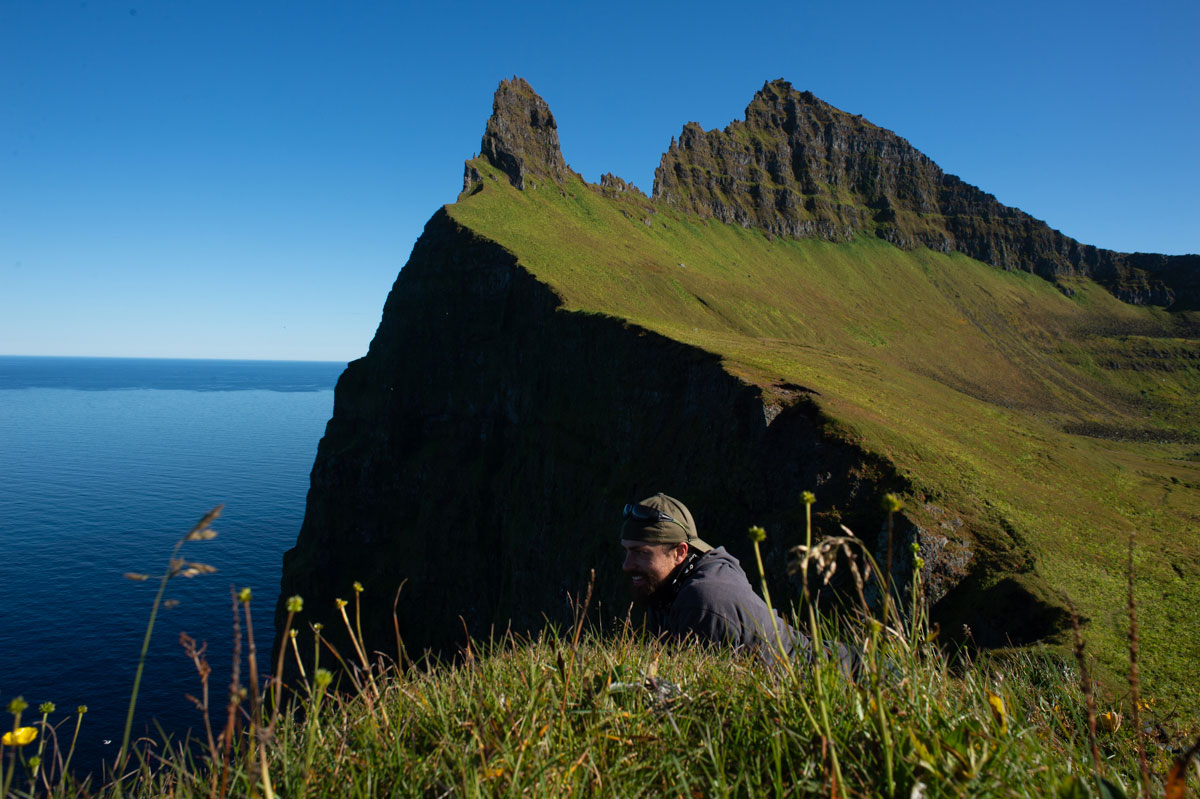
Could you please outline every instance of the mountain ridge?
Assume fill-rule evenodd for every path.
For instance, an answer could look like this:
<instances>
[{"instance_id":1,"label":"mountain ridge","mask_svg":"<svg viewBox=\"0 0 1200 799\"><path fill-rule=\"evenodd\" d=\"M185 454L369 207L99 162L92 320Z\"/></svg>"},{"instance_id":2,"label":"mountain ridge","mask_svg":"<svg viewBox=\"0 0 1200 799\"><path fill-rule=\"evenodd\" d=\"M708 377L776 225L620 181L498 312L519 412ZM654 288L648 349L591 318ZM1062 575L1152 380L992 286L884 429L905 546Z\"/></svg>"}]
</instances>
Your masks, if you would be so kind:
<instances>
[{"instance_id":1,"label":"mountain ridge","mask_svg":"<svg viewBox=\"0 0 1200 799\"><path fill-rule=\"evenodd\" d=\"M874 235L906 250L924 246L939 252L959 252L999 268L1031 272L1071 290L1059 277L1085 277L1097 281L1124 302L1185 310L1200 310L1200 256L1118 252L1080 243L1017 208L1003 205L992 195L946 172L901 136L822 101L808 91L796 91L787 80L767 81L747 106L743 120L734 120L722 130L705 131L696 122L688 122L660 159L650 197L682 211L787 237L848 241L856 235ZM557 130L548 106L523 79L514 77L498 90L482 153L517 185L527 171L560 183L567 172L555 131L552 142L541 130ZM463 193L480 184L468 163ZM600 185L611 190L621 178L606 175ZM528 118L533 135L512 122Z\"/></svg>"}]
</instances>

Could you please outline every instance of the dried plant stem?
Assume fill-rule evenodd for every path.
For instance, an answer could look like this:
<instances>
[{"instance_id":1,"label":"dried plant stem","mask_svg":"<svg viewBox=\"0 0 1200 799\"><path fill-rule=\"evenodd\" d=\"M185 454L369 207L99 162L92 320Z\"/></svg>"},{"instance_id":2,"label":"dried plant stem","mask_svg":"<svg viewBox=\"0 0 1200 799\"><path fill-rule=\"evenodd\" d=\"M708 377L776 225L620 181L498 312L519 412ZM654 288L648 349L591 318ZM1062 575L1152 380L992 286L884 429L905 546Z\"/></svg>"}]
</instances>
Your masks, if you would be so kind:
<instances>
[{"instance_id":1,"label":"dried plant stem","mask_svg":"<svg viewBox=\"0 0 1200 799\"><path fill-rule=\"evenodd\" d=\"M226 724L222 737L223 750L219 797L222 799L227 795L230 767L232 744L236 729L236 724L242 691L240 681L241 636L236 593L231 589L231 596L233 604L233 645L232 670Z\"/></svg>"},{"instance_id":2,"label":"dried plant stem","mask_svg":"<svg viewBox=\"0 0 1200 799\"><path fill-rule=\"evenodd\" d=\"M194 702L202 712L210 758L215 763L218 758L217 749L213 735L209 709L209 686L208 682L211 670L204 656L207 647L207 643L202 644L197 650L194 639L181 631L180 642L187 655L193 662L197 669L201 682L201 700L197 700L189 695L188 698Z\"/></svg>"},{"instance_id":3,"label":"dried plant stem","mask_svg":"<svg viewBox=\"0 0 1200 799\"><path fill-rule=\"evenodd\" d=\"M402 671L407 660L411 666L411 660L407 655L400 632L397 608L400 594L407 580L407 577L398 587L394 597L392 611L392 618L397 650L397 663Z\"/></svg>"},{"instance_id":4,"label":"dried plant stem","mask_svg":"<svg viewBox=\"0 0 1200 799\"><path fill-rule=\"evenodd\" d=\"M595 579L595 570L591 569L584 602L582 606L577 605L575 609L576 617L573 633L571 654L569 662L563 670L563 694L560 712L565 718L571 672L574 665L578 648L578 642L591 600L593 592Z\"/></svg>"}]
</instances>

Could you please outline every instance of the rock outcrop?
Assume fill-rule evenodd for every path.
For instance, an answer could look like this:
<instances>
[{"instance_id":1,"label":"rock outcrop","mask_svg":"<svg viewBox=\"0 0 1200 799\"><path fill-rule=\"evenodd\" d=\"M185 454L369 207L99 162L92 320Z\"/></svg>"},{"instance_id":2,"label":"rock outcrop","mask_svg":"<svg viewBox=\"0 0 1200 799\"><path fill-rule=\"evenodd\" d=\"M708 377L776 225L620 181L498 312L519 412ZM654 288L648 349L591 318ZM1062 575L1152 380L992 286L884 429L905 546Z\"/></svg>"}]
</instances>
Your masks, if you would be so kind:
<instances>
[{"instance_id":1,"label":"rock outcrop","mask_svg":"<svg viewBox=\"0 0 1200 799\"><path fill-rule=\"evenodd\" d=\"M535 178L562 183L570 172L561 154L556 121L548 106L524 79L515 77L501 82L494 96L493 112L487 123L481 146L481 154L508 176L512 185L522 190ZM468 165L465 173L463 191L469 193L482 178Z\"/></svg>"},{"instance_id":2,"label":"rock outcrop","mask_svg":"<svg viewBox=\"0 0 1200 799\"><path fill-rule=\"evenodd\" d=\"M747 107L744 121L735 121L723 130L706 131L689 122L663 156L655 175L654 197L686 211L782 236L817 237L840 242L862 233L875 235L903 248L925 247L944 252L956 251L1003 269L1029 271L1051 280L1064 275L1090 277L1127 302L1188 310L1200 309L1200 257L1120 253L1079 243L1020 210L1002 205L991 195L948 174L902 138L777 80L766 84Z\"/></svg>"}]
</instances>

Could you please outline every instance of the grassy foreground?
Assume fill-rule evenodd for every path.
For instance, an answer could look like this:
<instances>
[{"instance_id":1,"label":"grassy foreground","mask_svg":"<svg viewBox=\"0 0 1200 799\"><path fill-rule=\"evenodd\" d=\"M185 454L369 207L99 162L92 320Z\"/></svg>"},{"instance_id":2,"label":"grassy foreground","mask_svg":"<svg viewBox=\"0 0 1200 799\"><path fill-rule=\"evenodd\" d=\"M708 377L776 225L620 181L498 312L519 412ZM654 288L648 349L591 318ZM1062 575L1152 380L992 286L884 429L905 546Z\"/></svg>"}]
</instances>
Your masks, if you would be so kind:
<instances>
[{"instance_id":1,"label":"grassy foreground","mask_svg":"<svg viewBox=\"0 0 1200 799\"><path fill-rule=\"evenodd\" d=\"M862 597L835 620L817 615L815 597L808 595L793 623L813 635L817 653L835 639L857 652L860 667L847 674L833 658L783 659L770 646L750 654L650 641L630 619L590 624L583 600L573 629L471 644L454 663L412 663L397 634L397 657L369 659L358 642L358 594L337 606L355 651L341 654L322 639L319 624L300 634L303 602L291 598L284 652L272 668L259 668L251 628L244 650L239 639L232 689L210 719L206 662L191 648L202 679L204 727L196 740L183 743L123 742L120 765L101 777L75 778L59 746L83 717L53 719L54 707L41 707L41 721L22 727L22 702L9 704L13 726L0 745L0 796L361 797L593 796L598 797L852 796L929 797L939 796L1184 797L1200 780L1191 773L1200 727L1136 693L1114 700L1095 697L1082 644L1071 659L1042 648L1013 651L980 659L940 648L923 612L919 582L909 596L873 615ZM815 591L836 566L850 569L860 587L878 573L856 538L846 535L795 548L793 566ZM173 558L162 582L197 565ZM300 675L289 688L281 680L285 655ZM248 588L238 596L248 619L251 598Z\"/></svg>"}]
</instances>

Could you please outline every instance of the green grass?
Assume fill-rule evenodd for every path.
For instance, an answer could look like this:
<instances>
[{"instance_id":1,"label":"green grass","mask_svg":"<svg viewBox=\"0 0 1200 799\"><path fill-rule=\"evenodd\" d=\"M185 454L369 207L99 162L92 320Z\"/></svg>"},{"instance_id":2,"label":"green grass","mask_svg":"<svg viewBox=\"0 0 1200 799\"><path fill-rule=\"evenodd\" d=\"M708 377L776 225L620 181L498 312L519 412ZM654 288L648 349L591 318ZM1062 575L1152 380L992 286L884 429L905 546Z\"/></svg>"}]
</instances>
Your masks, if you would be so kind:
<instances>
[{"instance_id":1,"label":"green grass","mask_svg":"<svg viewBox=\"0 0 1200 799\"><path fill-rule=\"evenodd\" d=\"M221 725L197 743L135 742L128 768L80 780L64 774L55 744L38 750L39 764L20 746L0 747L2 796L255 797L563 797L1001 796L1006 797L1163 795L1168 783L1185 792L1191 771L1176 767L1200 729L1154 701L1139 708L1151 734L1135 735L1128 707L1103 703L1092 712L1076 661L1038 647L976 659L938 647L921 609L918 583L904 604L909 612L883 625L864 610L831 622L806 603L794 625L850 646L860 657L860 667L849 675L830 658L780 660L767 648L751 654L653 641L628 620L604 621L579 608L573 630L473 643L455 663L411 663L401 648L394 662L381 658L367 667L363 652L337 653L312 626L293 636L286 631L306 627L300 601L293 597L283 638L300 675L276 706L277 674L257 667L251 630L234 673L249 676L246 684L234 683ZM358 602L339 614L352 642L358 640ZM43 745L51 728L74 723L46 716L38 724ZM1137 754L1138 741L1146 748L1148 781L1142 786ZM846 543L859 566L863 556L855 540L822 542L836 549ZM819 574L824 553L814 546L806 567ZM238 611L247 613L251 594L245 588ZM340 679L323 667L340 663ZM800 551L793 564L805 569Z\"/></svg>"},{"instance_id":2,"label":"green grass","mask_svg":"<svg viewBox=\"0 0 1200 799\"><path fill-rule=\"evenodd\" d=\"M728 372L761 387L769 399L777 385L791 382L816 391L814 399L841 436L890 461L911 486L910 517L920 524L926 502L965 522L955 535L1000 552L997 569L1029 570L1023 577L1057 604L1073 601L1087 620L1105 682L1119 684L1127 635L1122 620L1125 541L1136 532L1139 597L1143 604L1144 673L1152 691L1200 713L1200 700L1190 688L1200 648L1189 621L1200 599L1200 474L1194 454L1200 449L1200 333L1194 317L1126 305L1089 280L1063 278L1061 288L1030 274L1004 272L957 254L900 250L872 237L845 243L772 239L758 232L686 215L641 197L604 198L581 181L524 192L485 177L484 190L447 208L456 221L514 252L522 265L563 299L563 311L609 314L719 356ZM485 176L495 172L484 160L472 162Z\"/></svg>"}]
</instances>

